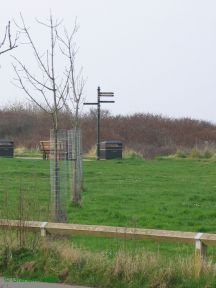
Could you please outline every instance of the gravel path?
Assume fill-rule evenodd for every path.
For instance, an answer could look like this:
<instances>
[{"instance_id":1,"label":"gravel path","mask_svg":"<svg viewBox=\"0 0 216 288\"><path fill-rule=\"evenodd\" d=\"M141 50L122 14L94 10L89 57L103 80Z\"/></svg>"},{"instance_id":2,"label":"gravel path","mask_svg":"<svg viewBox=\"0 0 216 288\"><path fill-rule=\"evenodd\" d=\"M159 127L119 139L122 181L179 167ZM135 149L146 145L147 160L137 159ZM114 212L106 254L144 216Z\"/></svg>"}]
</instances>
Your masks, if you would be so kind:
<instances>
[{"instance_id":1,"label":"gravel path","mask_svg":"<svg viewBox=\"0 0 216 288\"><path fill-rule=\"evenodd\" d=\"M7 279L0 277L0 288L91 288L89 287L79 286L75 285L57 284L50 283L32 282L22 282L18 280L20 279Z\"/></svg>"}]
</instances>

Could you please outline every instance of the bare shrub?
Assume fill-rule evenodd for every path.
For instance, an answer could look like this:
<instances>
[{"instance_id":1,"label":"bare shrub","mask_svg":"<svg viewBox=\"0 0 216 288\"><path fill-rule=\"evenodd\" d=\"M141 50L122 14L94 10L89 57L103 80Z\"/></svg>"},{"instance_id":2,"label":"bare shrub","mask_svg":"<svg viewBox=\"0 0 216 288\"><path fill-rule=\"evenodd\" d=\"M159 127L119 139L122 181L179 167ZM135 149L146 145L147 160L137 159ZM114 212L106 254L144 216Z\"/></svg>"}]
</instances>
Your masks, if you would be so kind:
<instances>
[{"instance_id":1,"label":"bare shrub","mask_svg":"<svg viewBox=\"0 0 216 288\"><path fill-rule=\"evenodd\" d=\"M215 126L208 122L189 119L185 118L179 119L164 118L159 115L143 114L136 114L129 116L124 116L120 115L114 116L110 115L107 111L102 112L101 127L101 141L112 140L118 140L123 142L124 146L141 154L146 159L152 159L157 156L175 155L178 149L189 155L194 147L199 150L203 157L209 157L216 153L216 141ZM0 115L1 119L0 126L0 138L8 138L14 140L17 146L24 146L28 148L37 148L40 140L47 140L49 137L48 132L52 125L50 119L45 113L34 106L15 105L0 110ZM91 112L80 115L80 124L83 134L84 153L88 153L93 146L94 148L96 141L96 118L94 110L89 111ZM63 110L59 112L59 128L69 129L71 125L71 115L67 111Z\"/></svg>"}]
</instances>

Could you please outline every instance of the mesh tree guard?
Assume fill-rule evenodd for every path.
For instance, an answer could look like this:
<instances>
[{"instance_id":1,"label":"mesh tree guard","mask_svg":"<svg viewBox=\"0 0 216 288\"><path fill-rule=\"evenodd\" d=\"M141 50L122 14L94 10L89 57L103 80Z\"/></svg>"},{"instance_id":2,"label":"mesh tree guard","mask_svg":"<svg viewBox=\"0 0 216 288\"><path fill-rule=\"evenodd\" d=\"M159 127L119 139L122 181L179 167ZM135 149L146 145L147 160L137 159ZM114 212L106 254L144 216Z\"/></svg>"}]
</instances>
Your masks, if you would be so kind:
<instances>
[{"instance_id":1,"label":"mesh tree guard","mask_svg":"<svg viewBox=\"0 0 216 288\"><path fill-rule=\"evenodd\" d=\"M81 205L81 193L83 189L83 173L82 152L82 138L80 129L73 129L68 131L68 159L73 161L72 162L72 175L71 173L72 181L72 202L77 206Z\"/></svg>"},{"instance_id":2,"label":"mesh tree guard","mask_svg":"<svg viewBox=\"0 0 216 288\"><path fill-rule=\"evenodd\" d=\"M69 195L73 194L72 195L72 202L78 207L81 203L81 193L83 189L83 174L82 151L82 142L81 131L78 129L73 129L68 131L64 130L59 130L56 134L54 130L51 130L50 135L50 170L51 192L51 210L52 220L58 222L67 222L67 211ZM71 193L68 191L72 191Z\"/></svg>"},{"instance_id":3,"label":"mesh tree guard","mask_svg":"<svg viewBox=\"0 0 216 288\"><path fill-rule=\"evenodd\" d=\"M53 221L60 222L67 222L67 213L68 193L70 185L69 176L69 170L67 158L68 153L67 150L67 134L66 130L61 130L57 131L57 134L54 130L50 130L50 170L51 192L51 204L52 210L51 212Z\"/></svg>"}]
</instances>

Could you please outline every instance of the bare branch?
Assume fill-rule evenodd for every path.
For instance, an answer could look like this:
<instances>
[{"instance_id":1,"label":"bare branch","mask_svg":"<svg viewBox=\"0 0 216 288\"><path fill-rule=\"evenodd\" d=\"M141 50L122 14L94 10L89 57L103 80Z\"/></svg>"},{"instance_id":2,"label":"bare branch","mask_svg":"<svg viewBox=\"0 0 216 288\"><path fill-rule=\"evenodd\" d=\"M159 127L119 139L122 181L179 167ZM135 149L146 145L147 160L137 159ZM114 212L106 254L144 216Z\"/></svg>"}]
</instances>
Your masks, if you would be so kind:
<instances>
[{"instance_id":1,"label":"bare branch","mask_svg":"<svg viewBox=\"0 0 216 288\"><path fill-rule=\"evenodd\" d=\"M41 21L37 20L39 24L44 26L49 29L50 35L50 49L47 49L44 55L38 51L33 41L28 28L24 22L24 18L21 16L22 27L19 26L22 33L26 35L28 42L33 50L35 58L39 66L39 68L42 72L42 80L36 76L19 60L15 56L14 59L21 69L22 70L15 69L21 87L32 100L33 97L22 81L26 80L31 85L33 89L39 92L42 95L50 114L52 114L54 126L57 127L58 112L63 106L67 109L69 108L68 101L71 101L70 105L76 112L77 118L78 116L79 106L81 106L83 90L85 83L82 76L83 69L81 68L76 74L75 64L75 60L78 50L75 44L74 37L78 30L78 26L76 21L72 32L70 35L65 28L64 33L62 37L58 31L62 22L53 19L52 15L50 15L48 24ZM64 73L62 78L59 80L56 74L55 56L55 52L58 48L67 61L68 66ZM36 104L41 108L42 105L36 100L34 99ZM51 94L51 99L47 96ZM58 41L58 46L56 45Z\"/></svg>"},{"instance_id":2,"label":"bare branch","mask_svg":"<svg viewBox=\"0 0 216 288\"><path fill-rule=\"evenodd\" d=\"M26 26L22 15L21 13L20 15L22 22L23 27L22 25L21 30L22 31L23 31L27 37L28 40L30 44L31 45L34 52L36 58L42 69L52 81L52 78L49 72L42 61L38 51L35 46L33 41L30 35L29 30Z\"/></svg>"},{"instance_id":3,"label":"bare branch","mask_svg":"<svg viewBox=\"0 0 216 288\"><path fill-rule=\"evenodd\" d=\"M48 28L51 28L51 25L41 21L42 20L38 20L37 18L35 18L36 22ZM56 24L53 25L53 28L57 28L62 24L63 20L63 19L59 21L57 20L56 19ZM52 16L50 13L50 18L52 18ZM48 20L49 22L50 24L50 19Z\"/></svg>"},{"instance_id":4,"label":"bare branch","mask_svg":"<svg viewBox=\"0 0 216 288\"><path fill-rule=\"evenodd\" d=\"M17 46L18 34L16 34L16 36L14 40L12 42L11 29L11 25L9 20L8 24L5 29L5 33L2 41L0 44L0 49L4 47L6 44L7 41L8 43L8 47L2 50L0 50L0 55L12 50L19 46Z\"/></svg>"},{"instance_id":5,"label":"bare branch","mask_svg":"<svg viewBox=\"0 0 216 288\"><path fill-rule=\"evenodd\" d=\"M48 112L47 109L44 108L30 93L24 84L18 70L14 64L13 67L13 68L16 74L21 87L33 102L43 110L43 111Z\"/></svg>"},{"instance_id":6,"label":"bare branch","mask_svg":"<svg viewBox=\"0 0 216 288\"><path fill-rule=\"evenodd\" d=\"M6 40L7 34L8 26L6 26L5 31L4 37L1 43L0 44L0 48L3 46Z\"/></svg>"},{"instance_id":7,"label":"bare branch","mask_svg":"<svg viewBox=\"0 0 216 288\"><path fill-rule=\"evenodd\" d=\"M18 63L25 73L29 80L29 81L33 81L40 86L47 89L48 90L52 91L52 88L46 85L46 82L48 81L43 82L45 81L42 82L33 76L29 71L17 58L13 56L13 57L17 63Z\"/></svg>"}]
</instances>

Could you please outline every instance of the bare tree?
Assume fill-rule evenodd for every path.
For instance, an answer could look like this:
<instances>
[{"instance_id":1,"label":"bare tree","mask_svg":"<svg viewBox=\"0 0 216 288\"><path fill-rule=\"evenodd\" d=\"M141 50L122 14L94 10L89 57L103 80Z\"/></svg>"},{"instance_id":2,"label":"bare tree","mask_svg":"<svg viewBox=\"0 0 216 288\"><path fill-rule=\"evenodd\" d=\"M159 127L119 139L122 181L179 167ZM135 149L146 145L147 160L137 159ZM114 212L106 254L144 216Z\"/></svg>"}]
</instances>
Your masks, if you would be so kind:
<instances>
[{"instance_id":1,"label":"bare tree","mask_svg":"<svg viewBox=\"0 0 216 288\"><path fill-rule=\"evenodd\" d=\"M38 21L39 24L47 28L49 32L50 43L48 48L44 54L40 53L30 33L30 29L28 29L21 14L21 20L22 24L18 27L26 37L28 43L33 51L36 62L39 68L36 75L28 68L23 63L23 62L14 57L17 63L13 65L17 78L15 79L19 82L19 87L27 94L30 100L51 116L54 134L54 171L55 175L54 187L53 189L55 194L53 203L54 207L54 213L53 217L56 222L65 221L64 211L61 208L60 186L59 171L58 144L58 132L59 112L63 107L69 92L69 82L72 70L69 63L67 69L66 67L60 76L57 72L56 64L55 62L59 48L58 41L58 30L61 24L59 21L53 19L51 14L49 19L48 24ZM42 101L38 100L39 94L42 98Z\"/></svg>"},{"instance_id":2,"label":"bare tree","mask_svg":"<svg viewBox=\"0 0 216 288\"><path fill-rule=\"evenodd\" d=\"M74 154L75 158L73 160L73 170L72 175L73 179L72 184L73 182L72 193L72 203L76 206L81 206L81 193L83 189L83 173L81 172L82 175L79 175L78 167L79 163L79 157L78 152L79 154L80 136L80 108L83 101L83 91L86 81L83 77L83 70L81 67L77 73L75 62L78 49L77 50L76 43L74 40L75 35L77 32L79 27L75 22L74 29L70 36L65 28L65 35L64 39L58 35L58 38L62 44L61 50L68 60L70 64L70 68L69 69L70 73L69 82L69 93L67 99L64 104L66 108L70 113L72 117L72 125L74 129ZM81 179L77 179L81 176Z\"/></svg>"},{"instance_id":3,"label":"bare tree","mask_svg":"<svg viewBox=\"0 0 216 288\"><path fill-rule=\"evenodd\" d=\"M1 55L7 52L12 50L17 47L18 33L16 36L14 40L12 40L11 31L11 27L10 20L5 28L5 32L2 40L0 43L0 55Z\"/></svg>"}]
</instances>

